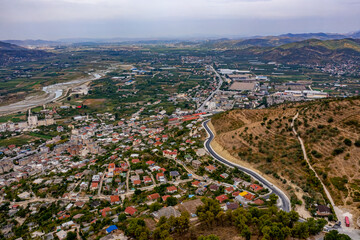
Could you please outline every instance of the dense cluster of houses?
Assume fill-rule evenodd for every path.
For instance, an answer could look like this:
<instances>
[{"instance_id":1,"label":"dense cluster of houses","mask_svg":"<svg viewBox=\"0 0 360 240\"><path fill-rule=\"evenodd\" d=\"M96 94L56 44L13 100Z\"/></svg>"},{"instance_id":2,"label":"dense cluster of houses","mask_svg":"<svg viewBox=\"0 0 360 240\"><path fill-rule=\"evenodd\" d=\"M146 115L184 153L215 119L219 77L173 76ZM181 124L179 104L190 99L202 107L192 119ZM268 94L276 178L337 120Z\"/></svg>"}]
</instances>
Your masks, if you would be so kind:
<instances>
[{"instance_id":1,"label":"dense cluster of houses","mask_svg":"<svg viewBox=\"0 0 360 240\"><path fill-rule=\"evenodd\" d=\"M170 128L183 129L183 121L190 131L188 136L182 137L180 142L169 135L162 122L135 120L120 120L114 125L102 123L91 117L86 117L83 121L76 120L72 123L67 125L67 133L63 128L59 135L38 146L36 150L24 149L19 147L11 146L3 150L15 156L4 160L1 165L3 172L0 179L3 195L5 186L11 186L15 191L19 202L39 198L38 202L30 203L34 215L43 204L49 204L57 199L63 201L62 209L56 216L61 222L57 229L56 236L60 239L65 239L67 232L77 228L84 214L77 210L75 216L71 213L76 209L83 209L86 205L97 211L90 222L81 222L84 227L81 231L91 234L89 227L97 219L110 217L113 221L115 227L118 220L115 209L125 203L124 199L132 196L137 189L145 193L145 203L149 205L155 202L161 202L164 207L150 214L155 220L163 216L180 216L181 211L188 211L192 217L196 217L196 207L202 204L199 197L206 195L212 196L219 200L224 209L232 209L237 206L262 205L258 192L263 188L240 179L234 179L234 185L209 178L198 179L196 173L202 166L208 174L215 174L219 167L217 164L206 164L207 155L205 150L196 146L199 142L199 133L202 127L200 123L207 114L199 114L184 114L175 116L180 119L179 124L169 124ZM138 202L129 201L126 206L124 213L129 217L142 215L144 210ZM98 168L99 157L109 153L106 148L112 145L116 146L106 160L106 164ZM19 183L21 179L30 180L35 189L23 189ZM15 204L10 206L11 216L15 216L23 207ZM177 199L178 205L166 207L166 202L171 197ZM230 178L230 173L224 172L217 174L224 180ZM154 188L166 184L164 192L155 192ZM118 230L108 227L109 231L107 236L117 234ZM69 134L69 140L61 141L60 134ZM40 231L36 231L32 234L44 236L49 234ZM100 208L102 200L108 202L110 206ZM14 232L4 229L0 230L9 236ZM145 152L157 157L147 160ZM61 191L53 191L63 185L67 188ZM220 187L224 187L224 191L218 192ZM36 223L32 229L37 230ZM46 201L46 197L52 200Z\"/></svg>"}]
</instances>

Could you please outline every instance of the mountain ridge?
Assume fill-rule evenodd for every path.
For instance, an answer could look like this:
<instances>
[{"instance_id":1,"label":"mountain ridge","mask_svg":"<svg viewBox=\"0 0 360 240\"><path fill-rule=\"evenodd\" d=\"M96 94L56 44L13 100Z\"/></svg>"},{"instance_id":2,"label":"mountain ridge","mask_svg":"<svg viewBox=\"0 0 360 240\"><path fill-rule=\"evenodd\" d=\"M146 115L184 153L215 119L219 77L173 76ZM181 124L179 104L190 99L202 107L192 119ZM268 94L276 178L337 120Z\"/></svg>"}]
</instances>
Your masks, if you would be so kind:
<instances>
[{"instance_id":1,"label":"mountain ridge","mask_svg":"<svg viewBox=\"0 0 360 240\"><path fill-rule=\"evenodd\" d=\"M28 49L14 44L3 42L0 41L0 66L3 65L8 65L14 63L26 61L30 61L47 57L54 55L55 54L51 53L41 50Z\"/></svg>"},{"instance_id":2,"label":"mountain ridge","mask_svg":"<svg viewBox=\"0 0 360 240\"><path fill-rule=\"evenodd\" d=\"M254 46L243 49L233 49L225 50L224 52L227 56L252 57L257 57L264 61L273 61L281 63L294 65L298 64L309 65L320 65L333 64L338 65L352 63L355 67L360 61L360 39L355 39L345 38L347 39L327 40L310 39L272 47L258 47Z\"/></svg>"},{"instance_id":3,"label":"mountain ridge","mask_svg":"<svg viewBox=\"0 0 360 240\"><path fill-rule=\"evenodd\" d=\"M275 44L279 45L291 42L314 38L322 40L326 40L348 38L360 38L360 31L356 31L344 34L336 33L326 33L322 32L312 33L289 33L277 35L273 35L240 37L201 37L193 38L195 37L163 38L122 38L118 37L112 38L66 38L55 40L32 39L20 40L13 39L5 40L0 40L0 41L14 44L22 46L48 46L65 45L84 42L101 43L137 43L141 44L143 42L171 42L176 41L180 43L186 43L191 44L198 43L205 43L209 44L213 43L226 42L233 43L238 46L246 46L246 42L253 41L263 42L264 46L270 46L271 42Z\"/></svg>"}]
</instances>

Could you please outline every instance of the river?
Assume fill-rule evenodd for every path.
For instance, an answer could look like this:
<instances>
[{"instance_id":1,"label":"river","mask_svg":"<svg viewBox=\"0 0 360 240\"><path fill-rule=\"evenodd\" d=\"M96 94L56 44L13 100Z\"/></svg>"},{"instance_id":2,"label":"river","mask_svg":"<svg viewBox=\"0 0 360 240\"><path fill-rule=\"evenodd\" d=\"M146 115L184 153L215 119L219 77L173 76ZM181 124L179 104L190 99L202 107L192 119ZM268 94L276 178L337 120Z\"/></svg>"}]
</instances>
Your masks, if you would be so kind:
<instances>
[{"instance_id":1,"label":"river","mask_svg":"<svg viewBox=\"0 0 360 240\"><path fill-rule=\"evenodd\" d=\"M0 106L0 116L27 110L27 109L43 105L54 101L60 98L69 89L87 82L99 79L100 78L105 75L107 71L101 71L93 73L89 73L90 76L88 78L84 78L71 81L62 83L59 83L43 87L43 94L36 95L27 97L23 100L18 102L3 106Z\"/></svg>"}]
</instances>

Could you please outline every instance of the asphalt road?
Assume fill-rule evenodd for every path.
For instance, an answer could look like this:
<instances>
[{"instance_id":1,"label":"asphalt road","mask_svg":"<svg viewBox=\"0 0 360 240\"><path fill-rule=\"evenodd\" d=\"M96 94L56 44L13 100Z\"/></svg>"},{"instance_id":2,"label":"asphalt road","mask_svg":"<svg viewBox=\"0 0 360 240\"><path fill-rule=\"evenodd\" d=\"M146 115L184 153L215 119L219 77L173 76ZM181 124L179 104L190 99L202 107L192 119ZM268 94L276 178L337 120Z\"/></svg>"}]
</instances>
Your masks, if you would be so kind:
<instances>
[{"instance_id":1,"label":"asphalt road","mask_svg":"<svg viewBox=\"0 0 360 240\"><path fill-rule=\"evenodd\" d=\"M219 80L219 83L216 89L216 90L213 91L208 97L201 105L197 110L199 112L203 112L205 111L205 107L206 103L210 101L213 97L217 91L219 91L223 83L223 80L219 73L212 67L214 66L210 66L213 71L216 75L216 76Z\"/></svg>"},{"instance_id":2,"label":"asphalt road","mask_svg":"<svg viewBox=\"0 0 360 240\"><path fill-rule=\"evenodd\" d=\"M207 124L210 120L207 120L203 122L203 126L207 132L209 137L205 141L204 145L206 149L212 156L212 157L221 162L231 167L236 168L244 172L260 182L262 185L266 187L279 197L280 203L278 204L280 209L284 210L284 211L288 212L291 210L291 206L289 198L279 189L272 184L260 175L257 173L249 169L233 163L223 158L216 153L212 148L210 144L214 137L214 135L210 128L209 128Z\"/></svg>"}]
</instances>

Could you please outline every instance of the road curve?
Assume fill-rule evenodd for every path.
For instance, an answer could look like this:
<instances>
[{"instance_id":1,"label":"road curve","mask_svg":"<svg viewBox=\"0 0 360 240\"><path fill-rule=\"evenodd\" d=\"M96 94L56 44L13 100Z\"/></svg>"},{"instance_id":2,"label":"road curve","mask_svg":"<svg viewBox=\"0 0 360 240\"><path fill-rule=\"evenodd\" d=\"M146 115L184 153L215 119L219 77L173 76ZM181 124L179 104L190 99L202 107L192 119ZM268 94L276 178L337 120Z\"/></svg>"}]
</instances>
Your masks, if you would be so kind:
<instances>
[{"instance_id":1,"label":"road curve","mask_svg":"<svg viewBox=\"0 0 360 240\"><path fill-rule=\"evenodd\" d=\"M261 184L269 189L275 194L278 196L280 201L279 208L287 212L291 211L291 206L289 198L278 188L272 184L267 180L263 177L254 171L239 165L233 163L223 158L215 152L212 148L210 144L213 139L214 139L214 135L210 128L207 125L210 120L207 120L203 122L203 126L206 131L209 137L205 140L204 145L205 149L212 155L212 157L226 165L235 168L235 167L249 175L260 182Z\"/></svg>"}]
</instances>

